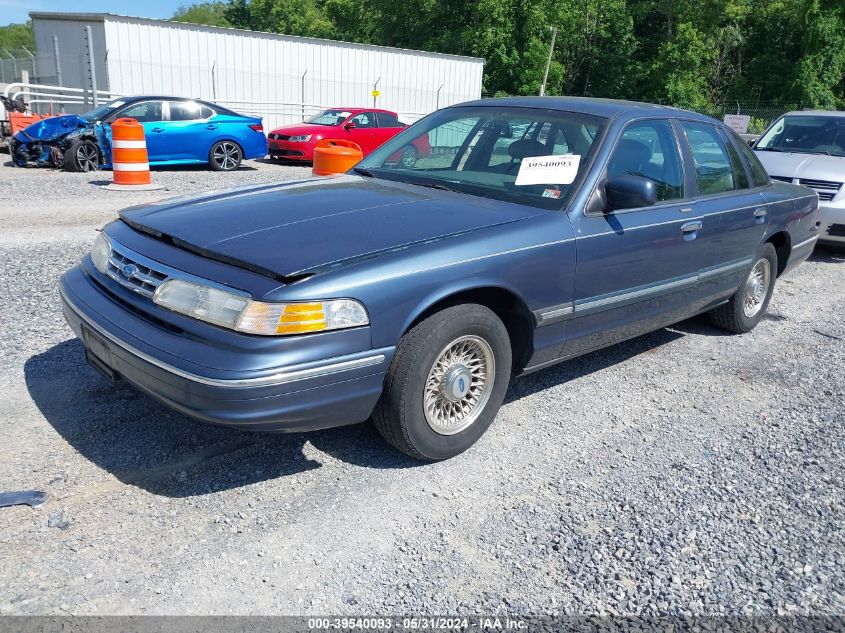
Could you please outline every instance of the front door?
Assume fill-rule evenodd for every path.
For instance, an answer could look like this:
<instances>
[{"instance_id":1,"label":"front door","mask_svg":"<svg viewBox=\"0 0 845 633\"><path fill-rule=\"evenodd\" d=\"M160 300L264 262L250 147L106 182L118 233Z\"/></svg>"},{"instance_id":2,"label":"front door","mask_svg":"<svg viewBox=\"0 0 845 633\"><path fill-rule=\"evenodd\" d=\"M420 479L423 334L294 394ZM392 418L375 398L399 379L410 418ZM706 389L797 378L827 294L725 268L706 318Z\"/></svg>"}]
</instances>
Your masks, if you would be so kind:
<instances>
[{"instance_id":1,"label":"front door","mask_svg":"<svg viewBox=\"0 0 845 633\"><path fill-rule=\"evenodd\" d=\"M657 184L658 200L654 206L619 210L597 208L593 203L572 218L576 233L577 266L572 317L568 325L562 356L572 356L644 333L680 319L688 314L696 299L698 274L701 263L701 243L698 239L703 219L693 210L676 134L670 123L664 119L636 121L628 124L618 139L599 187L593 195L603 200L604 185L609 179L626 174L649 178Z\"/></svg>"},{"instance_id":2,"label":"front door","mask_svg":"<svg viewBox=\"0 0 845 633\"><path fill-rule=\"evenodd\" d=\"M168 149L168 143L164 133L165 131L163 108L163 102L159 100L151 100L132 104L120 112L116 114L115 118L132 118L138 120L144 128L148 158L150 162L161 159L155 157L166 153Z\"/></svg>"},{"instance_id":3,"label":"front door","mask_svg":"<svg viewBox=\"0 0 845 633\"><path fill-rule=\"evenodd\" d=\"M364 155L369 154L380 144L377 139L377 124L376 117L374 112L362 112L351 118L344 126L347 129L348 139L354 142L360 146ZM347 127L350 122L353 126Z\"/></svg>"}]
</instances>

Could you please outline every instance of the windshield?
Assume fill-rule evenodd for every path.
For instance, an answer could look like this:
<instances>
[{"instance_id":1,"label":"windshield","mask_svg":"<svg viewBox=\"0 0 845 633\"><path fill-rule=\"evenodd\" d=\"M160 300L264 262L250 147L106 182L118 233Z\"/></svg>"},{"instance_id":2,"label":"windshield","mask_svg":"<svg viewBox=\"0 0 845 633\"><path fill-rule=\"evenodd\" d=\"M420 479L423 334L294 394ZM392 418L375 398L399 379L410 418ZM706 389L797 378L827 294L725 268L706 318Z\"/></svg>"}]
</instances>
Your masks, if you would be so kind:
<instances>
[{"instance_id":1,"label":"windshield","mask_svg":"<svg viewBox=\"0 0 845 633\"><path fill-rule=\"evenodd\" d=\"M529 108L457 107L438 111L406 129L360 162L354 171L360 174L444 189L550 209L560 209L574 188L597 145L596 140L604 128L605 119L569 112Z\"/></svg>"},{"instance_id":2,"label":"windshield","mask_svg":"<svg viewBox=\"0 0 845 633\"><path fill-rule=\"evenodd\" d=\"M781 151L816 154L827 154L837 156L845 156L845 117L818 115L785 115L780 119L767 131L756 145L754 149L766 151Z\"/></svg>"},{"instance_id":3,"label":"windshield","mask_svg":"<svg viewBox=\"0 0 845 633\"><path fill-rule=\"evenodd\" d=\"M105 120L114 110L123 106L125 102L121 100L114 100L87 112L80 116L90 122Z\"/></svg>"},{"instance_id":4,"label":"windshield","mask_svg":"<svg viewBox=\"0 0 845 633\"><path fill-rule=\"evenodd\" d=\"M339 125L352 114L349 110L327 109L317 114L306 120L306 123L313 124L331 126Z\"/></svg>"}]
</instances>

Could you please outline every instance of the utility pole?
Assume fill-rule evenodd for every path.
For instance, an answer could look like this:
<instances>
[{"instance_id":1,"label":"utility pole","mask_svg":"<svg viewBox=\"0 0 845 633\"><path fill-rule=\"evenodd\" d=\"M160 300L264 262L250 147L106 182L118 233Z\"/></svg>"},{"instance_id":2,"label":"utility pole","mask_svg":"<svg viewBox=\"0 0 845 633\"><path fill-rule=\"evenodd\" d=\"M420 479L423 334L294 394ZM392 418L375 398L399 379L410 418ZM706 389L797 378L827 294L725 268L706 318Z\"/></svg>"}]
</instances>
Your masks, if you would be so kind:
<instances>
[{"instance_id":1,"label":"utility pole","mask_svg":"<svg viewBox=\"0 0 845 633\"><path fill-rule=\"evenodd\" d=\"M59 87L63 87L63 81L61 63L59 45L59 43L57 35L53 35L52 39L53 41L53 52L55 64L55 71L57 84Z\"/></svg>"},{"instance_id":2,"label":"utility pole","mask_svg":"<svg viewBox=\"0 0 845 633\"><path fill-rule=\"evenodd\" d=\"M540 88L539 95L544 96L546 87L549 70L555 44L556 36L558 28L554 27L550 27L552 32L552 36L546 65L542 84Z\"/></svg>"},{"instance_id":3,"label":"utility pole","mask_svg":"<svg viewBox=\"0 0 845 633\"><path fill-rule=\"evenodd\" d=\"M96 72L93 40L91 26L87 25L84 30L88 57L89 75L91 87L93 108L98 108L99 102Z\"/></svg>"}]
</instances>

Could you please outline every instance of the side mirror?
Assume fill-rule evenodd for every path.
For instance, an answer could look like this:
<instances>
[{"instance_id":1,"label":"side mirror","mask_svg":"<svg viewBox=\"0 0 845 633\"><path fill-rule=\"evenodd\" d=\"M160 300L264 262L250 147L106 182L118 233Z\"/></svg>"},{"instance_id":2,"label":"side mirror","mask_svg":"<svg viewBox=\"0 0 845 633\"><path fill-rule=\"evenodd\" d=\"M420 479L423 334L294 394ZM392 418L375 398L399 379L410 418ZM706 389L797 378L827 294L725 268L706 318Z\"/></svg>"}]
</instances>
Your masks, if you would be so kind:
<instances>
[{"instance_id":1,"label":"side mirror","mask_svg":"<svg viewBox=\"0 0 845 633\"><path fill-rule=\"evenodd\" d=\"M605 188L608 210L616 210L645 207L654 205L657 200L657 188L655 182L647 178L633 175L621 175L613 178L606 183Z\"/></svg>"},{"instance_id":2,"label":"side mirror","mask_svg":"<svg viewBox=\"0 0 845 633\"><path fill-rule=\"evenodd\" d=\"M347 130L353 129L357 127L355 123L351 121L344 124L343 127Z\"/></svg>"}]
</instances>

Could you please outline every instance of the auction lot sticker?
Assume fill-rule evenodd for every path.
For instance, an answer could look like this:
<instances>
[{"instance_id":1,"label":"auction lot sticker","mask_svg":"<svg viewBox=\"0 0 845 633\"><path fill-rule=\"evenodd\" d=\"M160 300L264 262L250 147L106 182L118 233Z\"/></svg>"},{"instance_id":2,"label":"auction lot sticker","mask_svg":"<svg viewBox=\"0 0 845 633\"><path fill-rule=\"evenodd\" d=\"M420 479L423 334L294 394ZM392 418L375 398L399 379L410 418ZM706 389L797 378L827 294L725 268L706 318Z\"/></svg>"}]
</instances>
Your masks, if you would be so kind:
<instances>
[{"instance_id":1,"label":"auction lot sticker","mask_svg":"<svg viewBox=\"0 0 845 633\"><path fill-rule=\"evenodd\" d=\"M573 182L577 174L580 162L580 155L570 154L557 155L523 158L520 167L515 183L516 185L561 184L567 185Z\"/></svg>"}]
</instances>

